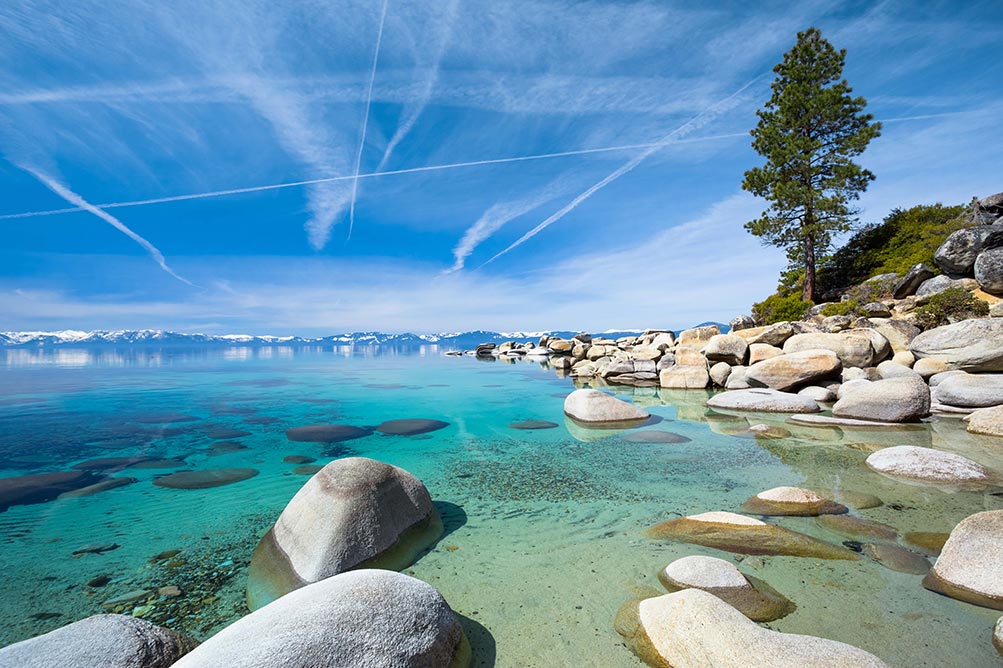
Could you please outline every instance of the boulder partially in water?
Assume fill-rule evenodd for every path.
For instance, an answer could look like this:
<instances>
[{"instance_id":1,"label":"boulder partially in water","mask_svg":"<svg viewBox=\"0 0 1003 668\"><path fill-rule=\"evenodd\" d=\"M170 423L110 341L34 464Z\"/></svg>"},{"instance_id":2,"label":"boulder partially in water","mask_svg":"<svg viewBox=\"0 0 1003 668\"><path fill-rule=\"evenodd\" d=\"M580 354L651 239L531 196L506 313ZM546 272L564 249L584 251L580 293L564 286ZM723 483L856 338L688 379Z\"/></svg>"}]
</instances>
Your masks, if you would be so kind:
<instances>
[{"instance_id":1,"label":"boulder partially in water","mask_svg":"<svg viewBox=\"0 0 1003 668\"><path fill-rule=\"evenodd\" d=\"M1003 610L1003 510L992 510L974 514L964 519L953 529L936 562L923 581L924 586L939 593L980 606Z\"/></svg>"},{"instance_id":2,"label":"boulder partially in water","mask_svg":"<svg viewBox=\"0 0 1003 668\"><path fill-rule=\"evenodd\" d=\"M707 401L707 406L713 408L762 412L799 413L806 413L819 412L820 408L815 400L808 397L770 389L760 388L732 390L715 395Z\"/></svg>"},{"instance_id":3,"label":"boulder partially in water","mask_svg":"<svg viewBox=\"0 0 1003 668\"><path fill-rule=\"evenodd\" d=\"M629 603L619 611L616 622L616 629L640 658L651 666L705 668L860 668L889 668L879 658L858 648L839 642L811 636L782 633L761 627L720 598L698 589L688 589L671 594Z\"/></svg>"},{"instance_id":4,"label":"boulder partially in water","mask_svg":"<svg viewBox=\"0 0 1003 668\"><path fill-rule=\"evenodd\" d=\"M866 462L869 467L881 473L895 477L932 483L951 484L985 484L991 480L991 473L979 464L960 455L924 447L910 446L895 446L880 450L868 456Z\"/></svg>"},{"instance_id":5,"label":"boulder partially in water","mask_svg":"<svg viewBox=\"0 0 1003 668\"><path fill-rule=\"evenodd\" d=\"M26 668L167 668L197 646L197 642L185 636L134 617L115 614L102 614L86 618L42 635L0 649L0 666Z\"/></svg>"},{"instance_id":6,"label":"boulder partially in water","mask_svg":"<svg viewBox=\"0 0 1003 668\"><path fill-rule=\"evenodd\" d=\"M214 469L183 471L167 475L154 480L153 484L160 487L175 489L204 489L227 485L242 481L258 475L259 470L251 468L227 468L223 469Z\"/></svg>"},{"instance_id":7,"label":"boulder partially in water","mask_svg":"<svg viewBox=\"0 0 1003 668\"><path fill-rule=\"evenodd\" d=\"M702 545L736 553L758 555L781 555L840 560L856 560L860 557L850 550L824 542L807 535L749 517L728 512L710 512L671 520L651 527L646 531L649 537Z\"/></svg>"},{"instance_id":8,"label":"boulder partially in water","mask_svg":"<svg viewBox=\"0 0 1003 668\"><path fill-rule=\"evenodd\" d=\"M855 383L851 390L844 383L845 392L832 408L833 416L843 418L871 420L882 422L915 422L930 414L931 396L929 388L919 375L888 378L872 382Z\"/></svg>"},{"instance_id":9,"label":"boulder partially in water","mask_svg":"<svg viewBox=\"0 0 1003 668\"><path fill-rule=\"evenodd\" d=\"M990 317L964 320L925 331L914 338L910 344L910 351L920 360L925 358L939 360L948 368L977 372L990 372L1003 371L1003 318Z\"/></svg>"},{"instance_id":10,"label":"boulder partially in water","mask_svg":"<svg viewBox=\"0 0 1003 668\"><path fill-rule=\"evenodd\" d=\"M256 668L264 666L281 666L289 668L330 668L398 666L464 668L471 662L470 648L457 616L438 592L430 585L409 576L386 570L365 569L335 575L292 592L226 627L176 664L176 668Z\"/></svg>"},{"instance_id":11,"label":"boulder partially in water","mask_svg":"<svg viewBox=\"0 0 1003 668\"><path fill-rule=\"evenodd\" d=\"M42 503L50 501L67 492L87 487L99 482L104 478L89 471L75 470L4 478L0 478L0 513L12 506Z\"/></svg>"},{"instance_id":12,"label":"boulder partially in water","mask_svg":"<svg viewBox=\"0 0 1003 668\"><path fill-rule=\"evenodd\" d=\"M642 423L651 417L649 413L638 407L608 394L592 389L580 389L574 391L565 398L564 411L567 416L581 423L599 426L608 425L623 427Z\"/></svg>"},{"instance_id":13,"label":"boulder partially in water","mask_svg":"<svg viewBox=\"0 0 1003 668\"><path fill-rule=\"evenodd\" d=\"M826 498L815 491L796 487L782 486L761 492L750 498L744 503L742 509L747 512L760 515L781 516L814 516L847 513L847 507Z\"/></svg>"},{"instance_id":14,"label":"boulder partially in water","mask_svg":"<svg viewBox=\"0 0 1003 668\"><path fill-rule=\"evenodd\" d=\"M426 488L420 480L403 469L367 458L351 457L333 461L310 478L288 504L272 527L259 543L252 557L248 574L247 597L249 609L254 610L296 589L352 569L367 568L401 569L412 563L419 554L442 535L443 525Z\"/></svg>"},{"instance_id":15,"label":"boulder partially in water","mask_svg":"<svg viewBox=\"0 0 1003 668\"><path fill-rule=\"evenodd\" d=\"M779 619L793 612L796 606L791 601L762 581L745 575L734 565L722 559L705 556L689 556L677 560L665 567L658 575L660 581L670 593L686 589L699 589L717 596L754 621L765 622Z\"/></svg>"},{"instance_id":16,"label":"boulder partially in water","mask_svg":"<svg viewBox=\"0 0 1003 668\"><path fill-rule=\"evenodd\" d=\"M1003 405L999 406L979 409L971 413L965 420L967 424L966 430L971 433L988 435L993 436L1003 436Z\"/></svg>"}]
</instances>

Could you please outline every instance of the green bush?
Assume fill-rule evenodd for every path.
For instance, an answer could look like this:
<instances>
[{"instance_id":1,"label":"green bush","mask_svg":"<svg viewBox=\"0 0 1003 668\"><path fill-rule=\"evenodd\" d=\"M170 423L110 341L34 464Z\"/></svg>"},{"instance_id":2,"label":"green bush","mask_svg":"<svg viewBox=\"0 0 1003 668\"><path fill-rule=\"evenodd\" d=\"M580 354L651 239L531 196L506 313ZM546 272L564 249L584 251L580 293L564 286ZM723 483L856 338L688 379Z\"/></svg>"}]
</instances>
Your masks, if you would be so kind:
<instances>
[{"instance_id":1,"label":"green bush","mask_svg":"<svg viewBox=\"0 0 1003 668\"><path fill-rule=\"evenodd\" d=\"M989 308L985 302L975 297L965 289L958 287L952 287L932 296L929 302L914 310L917 324L924 329L936 327L967 319L988 316Z\"/></svg>"},{"instance_id":2,"label":"green bush","mask_svg":"<svg viewBox=\"0 0 1003 668\"><path fill-rule=\"evenodd\" d=\"M839 302L829 303L821 309L820 314L826 317L840 315L857 315L860 310L860 305L857 301L851 300L845 300Z\"/></svg>"},{"instance_id":3,"label":"green bush","mask_svg":"<svg viewBox=\"0 0 1003 668\"><path fill-rule=\"evenodd\" d=\"M800 294L793 294L785 296L774 293L761 302L753 304L752 310L754 318L761 326L783 321L796 321L801 319L812 305L810 301L802 300Z\"/></svg>"},{"instance_id":4,"label":"green bush","mask_svg":"<svg viewBox=\"0 0 1003 668\"><path fill-rule=\"evenodd\" d=\"M966 209L962 206L946 206L939 204L921 205L906 209L895 209L879 224L867 226L851 237L844 246L830 256L820 265L817 280L819 293L844 290L878 274L891 273L905 274L914 264L923 263L934 268L934 253L950 233L969 224L962 215Z\"/></svg>"}]
</instances>

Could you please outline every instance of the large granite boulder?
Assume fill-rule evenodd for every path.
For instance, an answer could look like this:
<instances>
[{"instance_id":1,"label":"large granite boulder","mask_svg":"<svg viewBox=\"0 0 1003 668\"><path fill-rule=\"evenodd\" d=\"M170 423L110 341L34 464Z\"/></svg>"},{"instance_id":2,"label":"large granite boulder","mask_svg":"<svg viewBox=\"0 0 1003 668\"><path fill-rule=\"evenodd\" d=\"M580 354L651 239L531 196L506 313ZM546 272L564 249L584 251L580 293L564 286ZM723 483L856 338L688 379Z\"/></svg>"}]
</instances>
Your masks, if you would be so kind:
<instances>
[{"instance_id":1,"label":"large granite boulder","mask_svg":"<svg viewBox=\"0 0 1003 668\"><path fill-rule=\"evenodd\" d=\"M762 343L756 343L749 346L748 364L751 365L764 360L783 355L783 350L775 346Z\"/></svg>"},{"instance_id":2,"label":"large granite boulder","mask_svg":"<svg viewBox=\"0 0 1003 668\"><path fill-rule=\"evenodd\" d=\"M703 350L706 359L712 362L725 362L731 365L741 365L744 361L748 348L748 344L744 338L733 334L719 334L710 338Z\"/></svg>"},{"instance_id":3,"label":"large granite boulder","mask_svg":"<svg viewBox=\"0 0 1003 668\"><path fill-rule=\"evenodd\" d=\"M196 641L168 629L156 626L139 618L115 614L101 614L81 620L47 633L0 649L0 667L20 668L167 668L198 645Z\"/></svg>"},{"instance_id":4,"label":"large granite boulder","mask_svg":"<svg viewBox=\"0 0 1003 668\"><path fill-rule=\"evenodd\" d=\"M953 374L936 385L932 392L934 401L956 407L978 408L1003 405L1003 374L969 374L962 372L957 374Z\"/></svg>"},{"instance_id":5,"label":"large granite boulder","mask_svg":"<svg viewBox=\"0 0 1003 668\"><path fill-rule=\"evenodd\" d=\"M629 426L634 423L640 423L650 418L650 414L639 407L597 390L589 389L580 389L574 391L565 398L564 411L567 416L581 423L599 426L605 425L622 426Z\"/></svg>"},{"instance_id":6,"label":"large granite boulder","mask_svg":"<svg viewBox=\"0 0 1003 668\"><path fill-rule=\"evenodd\" d=\"M817 637L783 633L761 627L717 596L698 589L686 589L678 592L627 604L617 615L616 630L623 636L634 653L651 666L690 668L889 668L878 657L850 645Z\"/></svg>"},{"instance_id":7,"label":"large granite boulder","mask_svg":"<svg viewBox=\"0 0 1003 668\"><path fill-rule=\"evenodd\" d=\"M904 320L887 318L868 318L861 323L866 326L874 329L886 339L894 352L908 351L910 343L921 331L918 327Z\"/></svg>"},{"instance_id":8,"label":"large granite boulder","mask_svg":"<svg viewBox=\"0 0 1003 668\"><path fill-rule=\"evenodd\" d=\"M992 510L974 514L964 519L953 529L936 562L923 581L923 585L929 589L966 602L985 607L1003 610L1003 510Z\"/></svg>"},{"instance_id":9,"label":"large granite boulder","mask_svg":"<svg viewBox=\"0 0 1003 668\"><path fill-rule=\"evenodd\" d=\"M983 248L983 240L994 232L1003 229L1003 225L979 225L958 230L949 235L935 253L935 262L945 273L960 276L971 275L977 258Z\"/></svg>"},{"instance_id":10,"label":"large granite boulder","mask_svg":"<svg viewBox=\"0 0 1003 668\"><path fill-rule=\"evenodd\" d=\"M973 289L978 286L977 281L971 278L953 278L945 274L941 274L927 280L920 286L916 292L916 305L921 305L929 302L932 297L951 288L961 288L967 290Z\"/></svg>"},{"instance_id":11,"label":"large granite boulder","mask_svg":"<svg viewBox=\"0 0 1003 668\"><path fill-rule=\"evenodd\" d=\"M671 389L704 389L710 384L710 376L706 365L681 365L677 364L659 372L659 384L662 388Z\"/></svg>"},{"instance_id":12,"label":"large granite boulder","mask_svg":"<svg viewBox=\"0 0 1003 668\"><path fill-rule=\"evenodd\" d=\"M809 397L762 388L750 388L752 389L735 390L724 392L711 397L707 402L707 406L713 408L767 412L792 413L807 413L820 411L818 403Z\"/></svg>"},{"instance_id":13,"label":"large granite boulder","mask_svg":"<svg viewBox=\"0 0 1003 668\"><path fill-rule=\"evenodd\" d=\"M830 544L807 535L749 517L729 512L715 511L670 520L651 527L647 531L647 535L652 538L696 544L736 553L759 555L781 555L840 560L855 560L859 558L857 554L840 546Z\"/></svg>"},{"instance_id":14,"label":"large granite boulder","mask_svg":"<svg viewBox=\"0 0 1003 668\"><path fill-rule=\"evenodd\" d=\"M677 559L664 568L658 575L660 581L670 593L687 589L697 589L713 594L738 610L747 617L758 622L770 622L792 613L796 606L788 599L761 580L745 575L733 563L714 557L693 555Z\"/></svg>"},{"instance_id":15,"label":"large granite boulder","mask_svg":"<svg viewBox=\"0 0 1003 668\"><path fill-rule=\"evenodd\" d=\"M893 289L892 294L893 298L900 299L913 295L921 284L925 281L933 277L935 272L924 264L920 263L912 267Z\"/></svg>"},{"instance_id":16,"label":"large granite boulder","mask_svg":"<svg viewBox=\"0 0 1003 668\"><path fill-rule=\"evenodd\" d=\"M770 388L777 390L786 390L837 375L842 367L838 354L826 349L815 349L785 354L760 361L748 367L744 380L750 385ZM867 345L869 350L869 344L866 339L861 338Z\"/></svg>"},{"instance_id":17,"label":"large granite boulder","mask_svg":"<svg viewBox=\"0 0 1003 668\"><path fill-rule=\"evenodd\" d=\"M984 484L992 481L992 475L986 468L975 462L960 455L931 448L902 445L882 449L868 456L866 464L876 471L890 476L918 481L953 485Z\"/></svg>"},{"instance_id":18,"label":"large granite boulder","mask_svg":"<svg viewBox=\"0 0 1003 668\"><path fill-rule=\"evenodd\" d=\"M248 573L247 596L248 608L254 610L296 589L352 569L365 568L403 569L442 535L443 525L427 490L420 480L403 469L367 458L351 457L332 461L312 477L291 500L273 526L260 541L252 557Z\"/></svg>"},{"instance_id":19,"label":"large granite boulder","mask_svg":"<svg viewBox=\"0 0 1003 668\"><path fill-rule=\"evenodd\" d=\"M843 392L841 397L832 408L833 416L885 422L914 422L929 415L931 402L930 389L918 375L889 378L871 382L857 384ZM841 390L847 388L848 382Z\"/></svg>"},{"instance_id":20,"label":"large granite boulder","mask_svg":"<svg viewBox=\"0 0 1003 668\"><path fill-rule=\"evenodd\" d=\"M971 433L1003 437L1003 406L992 407L979 409L971 413L965 420L967 424L966 430Z\"/></svg>"},{"instance_id":21,"label":"large granite boulder","mask_svg":"<svg viewBox=\"0 0 1003 668\"><path fill-rule=\"evenodd\" d=\"M977 372L1003 371L1003 318L981 318L965 320L925 331L914 338L910 345L910 350L918 360L929 358L940 360L949 368Z\"/></svg>"},{"instance_id":22,"label":"large granite boulder","mask_svg":"<svg viewBox=\"0 0 1003 668\"><path fill-rule=\"evenodd\" d=\"M988 293L995 295L1003 295L1003 248L994 248L987 250L983 250L979 255L974 265L975 278L978 282L981 289Z\"/></svg>"},{"instance_id":23,"label":"large granite boulder","mask_svg":"<svg viewBox=\"0 0 1003 668\"><path fill-rule=\"evenodd\" d=\"M730 320L729 325L730 332L733 332L752 328L756 326L754 318L749 315L740 315Z\"/></svg>"},{"instance_id":24,"label":"large granite boulder","mask_svg":"<svg viewBox=\"0 0 1003 668\"><path fill-rule=\"evenodd\" d=\"M853 367L870 367L875 361L875 351L868 336L860 333L841 332L843 333L808 333L795 335L785 341L783 349L786 354L823 349L828 350L836 354L843 365Z\"/></svg>"},{"instance_id":25,"label":"large granite boulder","mask_svg":"<svg viewBox=\"0 0 1003 668\"><path fill-rule=\"evenodd\" d=\"M323 668L434 667L463 668L470 664L470 649L457 616L442 597L431 585L406 575L386 570L366 569L342 573L294 591L226 627L176 664L176 668L257 668L267 666L290 668Z\"/></svg>"}]
</instances>

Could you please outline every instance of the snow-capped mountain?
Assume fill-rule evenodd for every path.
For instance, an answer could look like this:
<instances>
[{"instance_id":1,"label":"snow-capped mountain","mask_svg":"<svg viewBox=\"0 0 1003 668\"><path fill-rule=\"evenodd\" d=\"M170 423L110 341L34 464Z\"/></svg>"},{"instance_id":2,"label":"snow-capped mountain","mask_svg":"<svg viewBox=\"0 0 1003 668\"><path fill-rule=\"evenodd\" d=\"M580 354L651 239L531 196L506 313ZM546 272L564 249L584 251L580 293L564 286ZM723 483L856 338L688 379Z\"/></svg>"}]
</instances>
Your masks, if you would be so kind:
<instances>
[{"instance_id":1,"label":"snow-capped mountain","mask_svg":"<svg viewBox=\"0 0 1003 668\"><path fill-rule=\"evenodd\" d=\"M534 331L494 332L482 330L433 334L366 332L356 332L317 337L281 336L234 334L218 335L143 329L145 330L104 330L84 331L72 330L52 331L0 332L0 347L43 347L62 346L75 347L139 345L144 346L328 346L355 345L381 345L414 346L435 344L446 347L468 349L485 342L522 341L535 341L544 335L569 338L578 333L573 331ZM611 338L639 334L640 330L625 331L613 330L601 333L602 337Z\"/></svg>"}]
</instances>

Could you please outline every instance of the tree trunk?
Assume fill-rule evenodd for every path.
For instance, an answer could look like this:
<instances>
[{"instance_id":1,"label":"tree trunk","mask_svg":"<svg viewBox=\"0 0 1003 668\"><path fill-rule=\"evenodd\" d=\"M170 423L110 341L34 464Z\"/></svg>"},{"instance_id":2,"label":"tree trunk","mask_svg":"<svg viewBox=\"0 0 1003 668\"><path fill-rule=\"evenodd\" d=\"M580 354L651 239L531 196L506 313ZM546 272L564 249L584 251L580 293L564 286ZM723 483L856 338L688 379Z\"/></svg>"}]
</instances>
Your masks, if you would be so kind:
<instances>
[{"instance_id":1,"label":"tree trunk","mask_svg":"<svg viewBox=\"0 0 1003 668\"><path fill-rule=\"evenodd\" d=\"M807 301L814 303L815 299L816 267L814 238L809 234L805 239L805 247L804 264L805 274L802 298Z\"/></svg>"}]
</instances>

